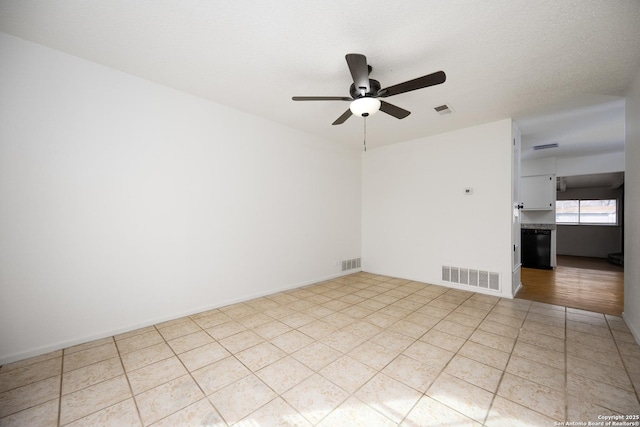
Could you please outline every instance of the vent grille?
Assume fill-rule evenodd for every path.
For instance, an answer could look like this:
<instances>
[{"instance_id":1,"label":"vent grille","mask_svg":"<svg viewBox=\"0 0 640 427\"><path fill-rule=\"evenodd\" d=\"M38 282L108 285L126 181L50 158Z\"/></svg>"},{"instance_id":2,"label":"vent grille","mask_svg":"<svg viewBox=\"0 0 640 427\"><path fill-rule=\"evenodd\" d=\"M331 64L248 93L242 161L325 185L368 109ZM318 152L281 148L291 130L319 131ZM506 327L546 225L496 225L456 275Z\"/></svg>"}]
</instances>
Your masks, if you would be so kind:
<instances>
[{"instance_id":1,"label":"vent grille","mask_svg":"<svg viewBox=\"0 0 640 427\"><path fill-rule=\"evenodd\" d=\"M551 143L547 144L544 144L533 146L533 149L536 150L541 150L545 149L556 148L558 147L558 143Z\"/></svg>"},{"instance_id":2,"label":"vent grille","mask_svg":"<svg viewBox=\"0 0 640 427\"><path fill-rule=\"evenodd\" d=\"M444 104L433 108L435 111L441 115L443 115L448 114L452 112L451 108L446 104Z\"/></svg>"},{"instance_id":3,"label":"vent grille","mask_svg":"<svg viewBox=\"0 0 640 427\"><path fill-rule=\"evenodd\" d=\"M500 290L500 273L482 270L463 268L451 266L442 266L442 281L445 282L455 283L472 287L476 287L498 291Z\"/></svg>"},{"instance_id":4,"label":"vent grille","mask_svg":"<svg viewBox=\"0 0 640 427\"><path fill-rule=\"evenodd\" d=\"M341 265L342 265L341 270L341 271L345 271L362 268L361 267L361 258L353 258L355 259L346 260L342 260Z\"/></svg>"}]
</instances>

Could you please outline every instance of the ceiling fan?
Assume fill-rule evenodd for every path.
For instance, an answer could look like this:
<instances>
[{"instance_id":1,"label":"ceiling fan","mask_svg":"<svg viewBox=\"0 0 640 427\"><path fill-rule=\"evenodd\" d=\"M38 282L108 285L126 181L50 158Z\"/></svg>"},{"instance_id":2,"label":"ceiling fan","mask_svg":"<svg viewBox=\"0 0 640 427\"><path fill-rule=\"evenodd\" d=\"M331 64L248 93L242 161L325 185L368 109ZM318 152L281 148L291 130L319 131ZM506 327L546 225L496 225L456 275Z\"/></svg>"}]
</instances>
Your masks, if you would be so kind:
<instances>
[{"instance_id":1,"label":"ceiling fan","mask_svg":"<svg viewBox=\"0 0 640 427\"><path fill-rule=\"evenodd\" d=\"M419 89L444 83L446 79L445 73L440 71L398 84L381 89L380 83L376 80L368 78L372 68L368 63L364 54L346 54L346 60L354 82L350 87L350 97L330 96L295 96L291 98L295 101L351 101L350 108L331 124L338 125L343 123L353 114L366 117L380 110L399 119L407 117L410 112L380 99Z\"/></svg>"}]
</instances>

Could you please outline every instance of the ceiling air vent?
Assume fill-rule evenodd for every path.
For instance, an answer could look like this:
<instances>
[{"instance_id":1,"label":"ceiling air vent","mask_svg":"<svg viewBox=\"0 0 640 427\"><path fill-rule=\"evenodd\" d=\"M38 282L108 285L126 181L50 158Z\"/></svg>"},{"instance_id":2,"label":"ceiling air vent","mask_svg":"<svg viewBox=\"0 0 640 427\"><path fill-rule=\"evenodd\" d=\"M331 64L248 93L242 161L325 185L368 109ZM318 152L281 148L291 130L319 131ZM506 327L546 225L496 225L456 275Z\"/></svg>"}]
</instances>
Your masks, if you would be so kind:
<instances>
[{"instance_id":1,"label":"ceiling air vent","mask_svg":"<svg viewBox=\"0 0 640 427\"><path fill-rule=\"evenodd\" d=\"M448 114L452 112L452 110L448 105L444 104L433 108L435 111L441 115L443 115Z\"/></svg>"},{"instance_id":2,"label":"ceiling air vent","mask_svg":"<svg viewBox=\"0 0 640 427\"><path fill-rule=\"evenodd\" d=\"M541 150L545 149L556 148L558 147L558 143L552 143L548 144L545 144L533 146L533 149L536 150Z\"/></svg>"}]
</instances>

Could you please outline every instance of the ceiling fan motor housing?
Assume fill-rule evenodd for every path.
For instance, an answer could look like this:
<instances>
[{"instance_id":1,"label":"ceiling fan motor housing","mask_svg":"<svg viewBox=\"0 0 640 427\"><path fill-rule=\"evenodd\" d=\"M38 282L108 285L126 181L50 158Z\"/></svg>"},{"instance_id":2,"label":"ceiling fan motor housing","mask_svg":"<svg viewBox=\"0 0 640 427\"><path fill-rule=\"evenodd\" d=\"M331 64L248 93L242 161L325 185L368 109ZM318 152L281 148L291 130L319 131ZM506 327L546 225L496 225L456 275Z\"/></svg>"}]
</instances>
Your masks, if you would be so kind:
<instances>
[{"instance_id":1,"label":"ceiling fan motor housing","mask_svg":"<svg viewBox=\"0 0 640 427\"><path fill-rule=\"evenodd\" d=\"M369 79L370 90L363 95L361 89L354 87L356 86L352 83L350 87L350 94L353 99L356 99L367 96L376 97L381 87L379 82L373 79Z\"/></svg>"}]
</instances>

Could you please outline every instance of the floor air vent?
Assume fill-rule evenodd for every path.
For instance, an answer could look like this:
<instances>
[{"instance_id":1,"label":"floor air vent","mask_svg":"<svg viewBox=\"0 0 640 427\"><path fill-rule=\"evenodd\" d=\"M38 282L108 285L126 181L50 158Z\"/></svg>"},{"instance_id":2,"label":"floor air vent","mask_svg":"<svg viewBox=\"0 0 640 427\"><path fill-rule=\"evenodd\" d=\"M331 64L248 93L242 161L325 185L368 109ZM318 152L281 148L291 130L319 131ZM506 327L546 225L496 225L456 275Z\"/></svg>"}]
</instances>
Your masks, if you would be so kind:
<instances>
[{"instance_id":1,"label":"floor air vent","mask_svg":"<svg viewBox=\"0 0 640 427\"><path fill-rule=\"evenodd\" d=\"M356 259L344 260L342 262L342 267L341 271L346 271L354 269L358 269L361 268L361 258L354 258Z\"/></svg>"},{"instance_id":2,"label":"floor air vent","mask_svg":"<svg viewBox=\"0 0 640 427\"><path fill-rule=\"evenodd\" d=\"M446 282L455 283L472 287L489 289L499 291L500 289L500 273L481 270L471 269L449 266L442 266L442 281Z\"/></svg>"}]
</instances>

